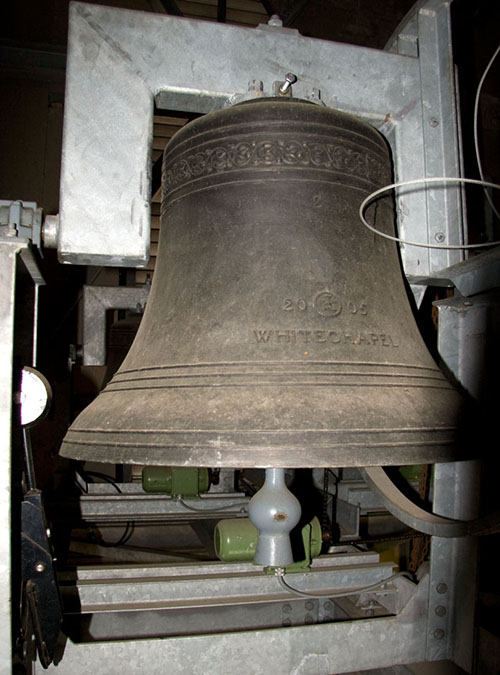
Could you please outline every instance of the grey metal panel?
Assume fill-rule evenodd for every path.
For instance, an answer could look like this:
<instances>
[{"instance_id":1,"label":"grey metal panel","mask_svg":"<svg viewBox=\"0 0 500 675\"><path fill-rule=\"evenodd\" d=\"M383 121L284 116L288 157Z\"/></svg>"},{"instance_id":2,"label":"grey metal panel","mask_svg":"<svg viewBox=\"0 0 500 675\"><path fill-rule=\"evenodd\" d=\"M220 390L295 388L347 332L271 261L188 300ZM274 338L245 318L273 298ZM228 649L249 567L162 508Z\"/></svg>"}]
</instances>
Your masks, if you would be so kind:
<instances>
[{"instance_id":1,"label":"grey metal panel","mask_svg":"<svg viewBox=\"0 0 500 675\"><path fill-rule=\"evenodd\" d=\"M82 575L78 582L79 600L75 604L74 587L70 585L66 603L68 613L75 611L77 615L70 618L79 636L78 642L86 642L89 633L94 639L127 639L224 633L243 630L307 625L341 620L396 615L406 606L415 592L415 585L407 579L398 578L382 587L346 597L329 599L328 595L314 598L299 597L283 590L274 577L263 574L250 564L209 563L204 565L167 566L134 568L135 574L129 576L127 567L121 580L119 569L108 568ZM289 575L289 583L306 587L320 586L334 590L336 575L331 575L332 569L345 576L345 567L336 564L335 555L324 561L318 559L311 573ZM368 582L380 573L380 565L368 565L366 556L363 563L352 568L353 580ZM159 594L152 599L147 597L149 581L158 581ZM162 594L167 582L173 582L168 597ZM197 596L202 585L209 586L207 592ZM256 592L247 592L250 578ZM391 565L386 565L386 573L390 574ZM98 604L91 604L96 596ZM142 598L142 588L147 592ZM315 583L315 577L323 580Z\"/></svg>"},{"instance_id":2,"label":"grey metal panel","mask_svg":"<svg viewBox=\"0 0 500 675\"><path fill-rule=\"evenodd\" d=\"M430 0L420 12L425 12L419 43L423 60L387 52L301 37L296 31L264 26L252 29L75 3L71 5L61 188L59 252L62 261L89 264L138 265L147 261L149 241L149 161L154 97L169 109L188 109L203 112L221 107L245 93L249 79L260 79L264 84L264 92L271 93L273 82L281 80L290 70L298 76L293 95L306 98L317 88L326 104L368 119L385 133L393 147L398 180L445 171L455 175L459 167L454 118L453 72L447 69L450 49L449 38L448 1ZM398 204L404 237L432 236L421 223L438 223L449 241L460 237L454 200L429 199L422 190ZM437 259L440 268L457 260L457 254L429 254L409 247L402 252L407 273L428 274ZM429 119L428 105L438 125L425 129ZM434 148L445 151L443 159Z\"/></svg>"},{"instance_id":3,"label":"grey metal panel","mask_svg":"<svg viewBox=\"0 0 500 675\"><path fill-rule=\"evenodd\" d=\"M11 492L10 488L11 474L11 437L13 344L15 276L18 250L27 245L15 242L0 242L0 415L0 458L2 470L0 474L0 558L1 562L0 573L0 673L10 673L12 668L11 613Z\"/></svg>"},{"instance_id":4,"label":"grey metal panel","mask_svg":"<svg viewBox=\"0 0 500 675\"><path fill-rule=\"evenodd\" d=\"M124 494L90 494L79 497L77 504L79 517L84 521L97 522L149 521L168 522L188 521L218 517L230 518L246 516L249 498L238 494L231 494L224 496L215 494L205 496L197 500L187 500L187 506L181 501L161 495L139 493L122 495ZM56 513L56 518L63 519L74 517L75 513L66 509Z\"/></svg>"},{"instance_id":5,"label":"grey metal panel","mask_svg":"<svg viewBox=\"0 0 500 675\"><path fill-rule=\"evenodd\" d=\"M423 136L425 153L425 176L460 176L460 162L453 60L449 3L441 0L428 0L418 13L420 79L422 96L421 128L420 132ZM460 188L448 186L444 189L435 189L432 185L426 193L427 219L427 230L425 238L419 241L456 245L463 243L463 233L460 226L462 213L461 194ZM440 269L462 260L464 254L460 251L428 249L428 270Z\"/></svg>"},{"instance_id":6,"label":"grey metal panel","mask_svg":"<svg viewBox=\"0 0 500 675\"><path fill-rule=\"evenodd\" d=\"M452 539L432 537L431 542L430 573L426 660L451 659L467 672L472 672L474 623L476 595L477 551L477 539L472 537L463 537ZM479 478L479 464L475 461L470 461L435 465L434 482L434 510L438 515L465 520L470 520L478 516Z\"/></svg>"},{"instance_id":7,"label":"grey metal panel","mask_svg":"<svg viewBox=\"0 0 500 675\"><path fill-rule=\"evenodd\" d=\"M253 572L260 575L261 567L255 567L252 563L238 562L225 563L216 561L200 562L195 565L190 563L161 565L132 565L116 567L108 566L104 568L88 566L78 568L76 574L78 580L98 583L104 578L108 580L142 579L146 576L150 579L167 577L171 578L191 576L207 576L217 573L223 575ZM379 564L379 554L375 552L361 552L351 546L342 546L342 551L315 559L312 563L314 569L331 568L336 567L371 566Z\"/></svg>"},{"instance_id":8,"label":"grey metal panel","mask_svg":"<svg viewBox=\"0 0 500 675\"><path fill-rule=\"evenodd\" d=\"M404 609L394 617L279 629L162 639L121 642L118 649L116 643L67 644L64 657L56 669L49 667L57 675L73 675L80 672L92 672L96 675L107 675L114 672L163 674L166 668L177 675L218 675L237 671L243 675L270 673L277 675L327 675L407 663L413 663L424 660L425 611L428 583L425 577L418 585ZM37 663L35 674L43 672Z\"/></svg>"},{"instance_id":9,"label":"grey metal panel","mask_svg":"<svg viewBox=\"0 0 500 675\"><path fill-rule=\"evenodd\" d=\"M83 289L83 362L84 366L97 365L104 365L106 361L105 339L106 335L106 312L110 309L128 309L143 312L149 293L150 287L146 285L138 287L112 286L101 287L86 285Z\"/></svg>"},{"instance_id":10,"label":"grey metal panel","mask_svg":"<svg viewBox=\"0 0 500 675\"><path fill-rule=\"evenodd\" d=\"M100 613L88 615L83 619L85 631L98 641L125 638L130 639L195 635L205 635L209 624L211 633L233 632L237 630L255 630L308 625L345 618L345 612L328 600L311 600L290 597L282 602L267 602L255 604L218 606L168 610L152 610L137 612ZM377 604L378 610L384 617L391 613ZM367 618L365 613L361 618Z\"/></svg>"},{"instance_id":11,"label":"grey metal panel","mask_svg":"<svg viewBox=\"0 0 500 675\"><path fill-rule=\"evenodd\" d=\"M447 540L433 536L431 544L431 576L429 602L429 616L427 657L430 661L449 657L468 672L472 672L474 619L477 588L475 582L477 570L477 540L471 537ZM481 400L485 377L484 368L490 313L498 307L498 296L481 295L470 298L457 297L436 302L439 313L438 349L441 357L450 371L461 385L476 399ZM437 514L464 520L471 520L479 515L479 485L480 467L478 461L435 465L434 479L434 509ZM476 274L481 278L482 274L466 263L464 267L472 271L472 282Z\"/></svg>"},{"instance_id":12,"label":"grey metal panel","mask_svg":"<svg viewBox=\"0 0 500 675\"><path fill-rule=\"evenodd\" d=\"M418 56L419 78L415 85L419 87L419 99L415 106L409 105L404 111L394 130L396 141L392 143L397 180L401 181L430 176L461 176L461 155L457 114L457 97L452 54L451 26L449 10L451 2L440 0L419 0L398 27L386 46L391 52ZM400 190L397 205L399 236L405 239L434 244L462 244L463 240L461 190L450 186L445 189L422 190L417 188ZM402 256L406 275L427 276L438 269L460 261L464 257L460 251L432 250L402 246ZM415 143L416 135L420 139Z\"/></svg>"},{"instance_id":13,"label":"grey metal panel","mask_svg":"<svg viewBox=\"0 0 500 675\"><path fill-rule=\"evenodd\" d=\"M58 578L65 584L75 584L75 579L92 582L97 582L105 577L107 581L129 579L133 582L146 576L150 579L167 577L174 578L189 575L207 576L214 573L214 564L220 574L235 574L252 570L256 573L256 568L250 563L223 563L219 561L187 563L185 557L180 559L173 556L169 559L167 554L158 560L158 564L152 565L152 559L139 559L135 561L126 557L131 551L126 549L125 564L118 566L118 562L112 566L106 565L103 572L103 567L79 567L76 572L60 572ZM324 567L372 566L379 563L379 555L375 552L361 552L349 544L330 548L328 552L336 554L314 559L312 564L315 570Z\"/></svg>"},{"instance_id":14,"label":"grey metal panel","mask_svg":"<svg viewBox=\"0 0 500 675\"><path fill-rule=\"evenodd\" d=\"M14 321L15 306L16 274L20 260L30 275L36 290L37 286L43 282L40 272L30 251L28 242L14 237L12 241L0 241L0 428L0 464L2 468L0 482L0 661L0 674L10 673L12 665L11 619L12 613L11 597L12 593L11 582L11 451L14 384L13 373ZM37 296L35 291L30 311L35 317ZM27 353L25 358L29 359L32 354ZM26 318L32 319L29 313Z\"/></svg>"},{"instance_id":15,"label":"grey metal panel","mask_svg":"<svg viewBox=\"0 0 500 675\"><path fill-rule=\"evenodd\" d=\"M353 505L359 506L362 512L378 510L385 510L380 498L376 493L369 489L364 481L349 481L341 480L338 485L338 497Z\"/></svg>"},{"instance_id":16,"label":"grey metal panel","mask_svg":"<svg viewBox=\"0 0 500 675\"><path fill-rule=\"evenodd\" d=\"M81 612L86 613L156 609L202 607L236 604L250 604L285 600L291 595L281 588L276 577L264 573L262 569L251 564L238 568L216 563L200 571L197 566L186 565L176 574L171 574L168 565L162 568L164 577L157 574L149 575L149 570L143 569L143 575L138 577L108 578L105 570L96 578L79 578L77 586ZM313 566L310 571L288 575L289 581L294 587L307 592L337 592L371 585L390 577L393 569L393 563L377 563L364 566L345 566L322 564ZM391 583L384 589L378 589L379 593L390 595L397 592L397 586Z\"/></svg>"},{"instance_id":17,"label":"grey metal panel","mask_svg":"<svg viewBox=\"0 0 500 675\"><path fill-rule=\"evenodd\" d=\"M416 284L429 285L441 287L451 287L455 286L462 296L472 296L496 288L500 287L500 247L475 256L437 272L431 277L414 277L410 279L411 283Z\"/></svg>"},{"instance_id":18,"label":"grey metal panel","mask_svg":"<svg viewBox=\"0 0 500 675\"><path fill-rule=\"evenodd\" d=\"M152 96L149 86L135 73L130 57L111 36L107 35L103 22L92 6L73 4L70 8L69 46L68 50L61 176L60 226L58 245L60 257L65 262L79 262L83 264L138 265L146 261L149 253L150 200L150 151L152 128ZM79 255L76 261L74 256L76 250Z\"/></svg>"},{"instance_id":19,"label":"grey metal panel","mask_svg":"<svg viewBox=\"0 0 500 675\"><path fill-rule=\"evenodd\" d=\"M489 387L495 386L493 382L494 374L488 368L487 358L489 352L493 353L497 331L493 330L500 300L498 293L479 295L467 299L460 296L438 301L434 304L438 307L439 317L438 349L441 357L449 370L460 384L476 399L481 400L487 393Z\"/></svg>"}]
</instances>

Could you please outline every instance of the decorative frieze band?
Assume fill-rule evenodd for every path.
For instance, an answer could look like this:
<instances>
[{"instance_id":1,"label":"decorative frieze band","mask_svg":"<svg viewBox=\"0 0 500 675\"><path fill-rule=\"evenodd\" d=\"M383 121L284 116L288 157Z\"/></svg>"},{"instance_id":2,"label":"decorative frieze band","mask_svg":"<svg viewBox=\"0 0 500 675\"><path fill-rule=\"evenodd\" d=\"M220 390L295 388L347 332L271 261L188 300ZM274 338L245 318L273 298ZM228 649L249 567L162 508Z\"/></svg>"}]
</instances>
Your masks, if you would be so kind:
<instances>
[{"instance_id":1,"label":"decorative frieze band","mask_svg":"<svg viewBox=\"0 0 500 675\"><path fill-rule=\"evenodd\" d=\"M382 184L389 179L387 164L374 154L364 149L358 150L342 144L312 142L287 139L283 139L242 141L215 145L181 157L164 167L163 186L165 193L195 179L231 170L250 168L281 167L301 167L325 169L364 179L377 184Z\"/></svg>"}]
</instances>

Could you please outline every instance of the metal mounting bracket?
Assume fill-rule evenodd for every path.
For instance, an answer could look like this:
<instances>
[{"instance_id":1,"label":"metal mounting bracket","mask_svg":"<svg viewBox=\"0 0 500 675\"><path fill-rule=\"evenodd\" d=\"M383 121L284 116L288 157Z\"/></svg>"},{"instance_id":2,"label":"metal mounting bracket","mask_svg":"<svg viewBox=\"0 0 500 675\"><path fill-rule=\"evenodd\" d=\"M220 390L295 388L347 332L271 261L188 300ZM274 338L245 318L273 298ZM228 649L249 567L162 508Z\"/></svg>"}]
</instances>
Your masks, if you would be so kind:
<instances>
[{"instance_id":1,"label":"metal mounting bracket","mask_svg":"<svg viewBox=\"0 0 500 675\"><path fill-rule=\"evenodd\" d=\"M290 71L299 78L293 86L295 97L310 98L319 89L323 103L366 119L382 131L392 147L397 180L440 175L456 176L461 172L451 49L449 1L429 0L417 10L418 57L303 37L298 33L267 25L247 28L78 3L71 3L62 163L59 256L63 262L98 265L136 266L145 264L149 256L151 149L154 104L165 109L205 113L224 107L248 92L248 80L257 79L267 92ZM406 239L457 244L462 242L460 189L413 190L398 197L397 206L400 234ZM406 273L423 276L462 260L460 252L407 247L401 250Z\"/></svg>"}]
</instances>

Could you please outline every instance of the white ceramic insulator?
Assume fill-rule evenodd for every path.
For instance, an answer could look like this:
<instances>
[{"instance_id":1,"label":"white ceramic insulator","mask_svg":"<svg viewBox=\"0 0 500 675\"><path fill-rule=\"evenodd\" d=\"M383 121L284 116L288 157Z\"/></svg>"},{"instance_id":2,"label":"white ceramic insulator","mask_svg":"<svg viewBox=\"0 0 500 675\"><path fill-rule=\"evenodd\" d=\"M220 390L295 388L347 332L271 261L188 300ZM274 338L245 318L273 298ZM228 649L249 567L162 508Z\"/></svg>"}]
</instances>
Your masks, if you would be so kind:
<instances>
[{"instance_id":1,"label":"white ceramic insulator","mask_svg":"<svg viewBox=\"0 0 500 675\"><path fill-rule=\"evenodd\" d=\"M301 513L300 503L288 489L285 482L285 471L281 468L266 469L265 482L261 489L253 496L249 504L249 518L259 532L254 562L264 566L283 567L294 563L289 534L299 521Z\"/></svg>"}]
</instances>

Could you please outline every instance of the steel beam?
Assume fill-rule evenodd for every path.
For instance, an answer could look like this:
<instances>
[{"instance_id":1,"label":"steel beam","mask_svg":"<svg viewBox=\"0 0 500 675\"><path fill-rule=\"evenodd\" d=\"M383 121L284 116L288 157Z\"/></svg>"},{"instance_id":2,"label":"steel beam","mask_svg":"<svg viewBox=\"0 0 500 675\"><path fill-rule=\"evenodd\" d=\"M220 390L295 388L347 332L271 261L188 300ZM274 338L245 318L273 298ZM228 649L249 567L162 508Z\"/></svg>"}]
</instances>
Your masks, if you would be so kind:
<instances>
[{"instance_id":1,"label":"steel beam","mask_svg":"<svg viewBox=\"0 0 500 675\"><path fill-rule=\"evenodd\" d=\"M29 249L29 241L15 236L10 240L0 240L0 464L2 469L0 473L0 653L0 674L10 673L12 666L12 611L18 611L12 604L12 539L11 506L12 494L11 490L12 472L12 434L14 391L13 359L14 355L14 333L16 279L20 263L30 276L36 289L33 295L33 306L27 311L26 316L31 322L26 329L34 332L27 344L31 347L24 357L29 360L22 365L32 365L36 354L36 335L37 287L44 282Z\"/></svg>"},{"instance_id":2,"label":"steel beam","mask_svg":"<svg viewBox=\"0 0 500 675\"><path fill-rule=\"evenodd\" d=\"M221 606L233 604L251 604L286 600L291 595L283 590L274 576L264 573L262 568L249 563L228 563L215 562L183 565L167 564L153 568L140 567L128 568L77 570L77 586L80 612L84 613ZM375 584L390 577L394 567L393 563L375 563L373 554L367 554L362 564L363 554L359 554L356 566L345 562L353 556L345 555L324 556L313 561L309 572L286 575L295 588L308 592L329 592L333 594ZM397 593L397 586L391 583L373 592L382 596Z\"/></svg>"},{"instance_id":3,"label":"steel beam","mask_svg":"<svg viewBox=\"0 0 500 675\"><path fill-rule=\"evenodd\" d=\"M120 672L163 674L166 668L179 675L215 675L236 670L247 675L270 673L277 675L326 675L386 666L419 662L425 659L425 644L422 638L426 631L426 596L428 592L428 580L425 576L415 589L407 603L397 616L354 621L343 621L306 626L215 634L126 641L120 643L118 649L116 642L75 643L68 641L63 659L56 671L52 665L48 670L60 675L72 675L76 672L92 672L96 675ZM43 671L37 663L34 675Z\"/></svg>"},{"instance_id":4,"label":"steel beam","mask_svg":"<svg viewBox=\"0 0 500 675\"><path fill-rule=\"evenodd\" d=\"M12 635L11 624L12 620L11 593L11 440L13 381L13 338L15 295L15 277L18 251L24 246L14 240L12 243L0 242L0 412L0 453L2 470L0 474L0 639L0 673L10 673L12 666Z\"/></svg>"},{"instance_id":5,"label":"steel beam","mask_svg":"<svg viewBox=\"0 0 500 675\"><path fill-rule=\"evenodd\" d=\"M149 294L150 286L146 285L138 287L114 286L98 286L84 285L83 290L83 366L106 365L106 311L113 309L129 309L143 313Z\"/></svg>"},{"instance_id":6,"label":"steel beam","mask_svg":"<svg viewBox=\"0 0 500 675\"><path fill-rule=\"evenodd\" d=\"M90 486L88 494L82 495L74 502L65 502L65 507L55 504L53 518L59 522L80 520L94 522L110 523L115 522L141 521L165 523L170 522L190 521L204 519L246 517L249 498L240 493L210 493L195 499L180 500L159 494L150 494L137 490L137 485L120 483L121 494L113 493L109 490L98 492L91 491ZM133 492L124 489L128 484L134 488Z\"/></svg>"},{"instance_id":7,"label":"steel beam","mask_svg":"<svg viewBox=\"0 0 500 675\"><path fill-rule=\"evenodd\" d=\"M431 542L430 571L426 659L430 661L446 659L452 660L467 672L472 672L473 660L475 608L477 588L475 582L477 571L477 539L473 537L463 537L451 539L432 537ZM479 486L479 467L477 461L435 464L433 509L438 515L463 520L472 520L478 516Z\"/></svg>"}]
</instances>

